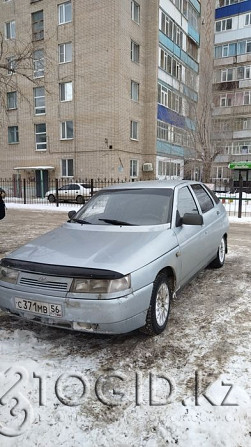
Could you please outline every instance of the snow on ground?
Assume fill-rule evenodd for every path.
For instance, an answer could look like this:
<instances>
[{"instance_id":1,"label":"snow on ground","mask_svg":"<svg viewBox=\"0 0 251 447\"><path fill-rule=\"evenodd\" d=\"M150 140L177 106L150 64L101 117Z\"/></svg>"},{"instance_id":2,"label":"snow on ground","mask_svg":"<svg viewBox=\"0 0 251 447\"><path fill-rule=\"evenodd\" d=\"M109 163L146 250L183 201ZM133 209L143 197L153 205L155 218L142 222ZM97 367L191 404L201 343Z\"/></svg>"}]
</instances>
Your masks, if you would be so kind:
<instances>
[{"instance_id":1,"label":"snow on ground","mask_svg":"<svg viewBox=\"0 0 251 447\"><path fill-rule=\"evenodd\" d=\"M170 445L184 447L247 447L250 443L250 366L249 357L250 335L250 317L248 303L251 297L250 282L250 225L239 225L232 223L230 227L229 250L225 265L221 270L206 269L181 292L173 302L167 331L156 337L147 337L136 331L128 335L108 336L87 334L42 326L0 312L0 373L0 445L4 447L57 447L61 446L72 447L160 447ZM13 222L17 227L19 214L25 214L9 205L8 217L1 222L2 235ZM34 231L34 219L28 218L24 224L25 231ZM28 237L18 230L18 245ZM44 210L36 209L35 214L39 222ZM13 243L17 243L15 233L8 236ZM48 225L54 213L49 213L45 219ZM62 221L65 216L57 215Z\"/></svg>"}]
</instances>

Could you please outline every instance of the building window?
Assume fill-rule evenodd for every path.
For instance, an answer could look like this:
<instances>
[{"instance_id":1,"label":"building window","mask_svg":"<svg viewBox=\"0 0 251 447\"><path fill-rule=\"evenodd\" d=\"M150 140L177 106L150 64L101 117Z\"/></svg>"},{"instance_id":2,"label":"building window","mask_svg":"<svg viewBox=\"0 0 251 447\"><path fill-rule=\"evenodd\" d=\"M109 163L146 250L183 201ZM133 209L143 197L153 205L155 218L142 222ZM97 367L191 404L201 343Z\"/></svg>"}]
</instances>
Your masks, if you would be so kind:
<instances>
[{"instance_id":1,"label":"building window","mask_svg":"<svg viewBox=\"0 0 251 447\"><path fill-rule=\"evenodd\" d=\"M193 27L197 32L199 28L199 14L193 7L189 2L188 5L188 24Z\"/></svg>"},{"instance_id":2,"label":"building window","mask_svg":"<svg viewBox=\"0 0 251 447\"><path fill-rule=\"evenodd\" d=\"M138 122L136 121L131 121L130 124L130 138L133 140L138 140Z\"/></svg>"},{"instance_id":3,"label":"building window","mask_svg":"<svg viewBox=\"0 0 251 447\"><path fill-rule=\"evenodd\" d=\"M16 31L15 22L14 20L6 23L5 24L5 38L8 39L15 39L16 37Z\"/></svg>"},{"instance_id":4,"label":"building window","mask_svg":"<svg viewBox=\"0 0 251 447\"><path fill-rule=\"evenodd\" d=\"M18 126L9 126L8 129L8 143L10 144L14 144L19 142L19 137Z\"/></svg>"},{"instance_id":5,"label":"building window","mask_svg":"<svg viewBox=\"0 0 251 447\"><path fill-rule=\"evenodd\" d=\"M72 6L71 1L69 1L58 5L58 21L59 25L61 24L68 23L72 21Z\"/></svg>"},{"instance_id":6,"label":"building window","mask_svg":"<svg viewBox=\"0 0 251 447\"><path fill-rule=\"evenodd\" d=\"M251 118L244 118L243 120L242 127L244 130L251 129Z\"/></svg>"},{"instance_id":7,"label":"building window","mask_svg":"<svg viewBox=\"0 0 251 447\"><path fill-rule=\"evenodd\" d=\"M131 41L131 61L138 63L139 63L139 44L138 44L133 41Z\"/></svg>"},{"instance_id":8,"label":"building window","mask_svg":"<svg viewBox=\"0 0 251 447\"><path fill-rule=\"evenodd\" d=\"M61 123L61 139L64 140L73 139L73 121L66 121Z\"/></svg>"},{"instance_id":9,"label":"building window","mask_svg":"<svg viewBox=\"0 0 251 447\"><path fill-rule=\"evenodd\" d=\"M250 79L251 77L251 66L246 66L245 69L245 77L244 75L245 79Z\"/></svg>"},{"instance_id":10,"label":"building window","mask_svg":"<svg viewBox=\"0 0 251 447\"><path fill-rule=\"evenodd\" d=\"M246 0L218 0L217 2L217 6L215 7L222 7L238 3Z\"/></svg>"},{"instance_id":11,"label":"building window","mask_svg":"<svg viewBox=\"0 0 251 447\"><path fill-rule=\"evenodd\" d=\"M197 61L198 59L198 47L192 39L189 39L191 38L187 36L187 52L193 59Z\"/></svg>"},{"instance_id":12,"label":"building window","mask_svg":"<svg viewBox=\"0 0 251 447\"><path fill-rule=\"evenodd\" d=\"M42 49L34 51L33 56L33 57L34 77L36 78L45 76L44 75L44 51L45 50Z\"/></svg>"},{"instance_id":13,"label":"building window","mask_svg":"<svg viewBox=\"0 0 251 447\"><path fill-rule=\"evenodd\" d=\"M233 43L224 45L216 46L215 49L215 57L216 59L224 57L228 57L237 55L237 43ZM242 54L242 50L240 49L240 45L238 44L239 45L238 54Z\"/></svg>"},{"instance_id":14,"label":"building window","mask_svg":"<svg viewBox=\"0 0 251 447\"><path fill-rule=\"evenodd\" d=\"M34 41L43 40L44 38L44 27L43 14L43 10L39 11L38 11L31 14L32 20L32 40Z\"/></svg>"},{"instance_id":15,"label":"building window","mask_svg":"<svg viewBox=\"0 0 251 447\"><path fill-rule=\"evenodd\" d=\"M234 78L233 73L234 75L233 69L226 69L221 71L221 82L223 82L232 81Z\"/></svg>"},{"instance_id":16,"label":"building window","mask_svg":"<svg viewBox=\"0 0 251 447\"><path fill-rule=\"evenodd\" d=\"M11 75L14 73L15 73L17 66L17 62L15 56L10 56L12 57L7 58L7 64L8 70L8 74Z\"/></svg>"},{"instance_id":17,"label":"building window","mask_svg":"<svg viewBox=\"0 0 251 447\"><path fill-rule=\"evenodd\" d=\"M244 97L243 104L246 105L250 105L251 103L251 91L248 91L244 92Z\"/></svg>"},{"instance_id":18,"label":"building window","mask_svg":"<svg viewBox=\"0 0 251 447\"><path fill-rule=\"evenodd\" d=\"M13 92L8 92L7 95L7 109L9 110L18 108L17 107L17 92L15 91Z\"/></svg>"},{"instance_id":19,"label":"building window","mask_svg":"<svg viewBox=\"0 0 251 447\"><path fill-rule=\"evenodd\" d=\"M251 25L251 13L247 14L246 13L245 20L245 26L247 26Z\"/></svg>"},{"instance_id":20,"label":"building window","mask_svg":"<svg viewBox=\"0 0 251 447\"><path fill-rule=\"evenodd\" d=\"M158 103L180 114L182 113L182 97L178 95L173 91L159 83L158 86Z\"/></svg>"},{"instance_id":21,"label":"building window","mask_svg":"<svg viewBox=\"0 0 251 447\"><path fill-rule=\"evenodd\" d=\"M35 115L38 115L45 114L45 88L43 87L37 87L33 89L34 93L34 101Z\"/></svg>"},{"instance_id":22,"label":"building window","mask_svg":"<svg viewBox=\"0 0 251 447\"><path fill-rule=\"evenodd\" d=\"M139 100L139 83L135 82L136 81L131 81L131 99L134 101L138 102Z\"/></svg>"},{"instance_id":23,"label":"building window","mask_svg":"<svg viewBox=\"0 0 251 447\"><path fill-rule=\"evenodd\" d=\"M72 43L70 42L62 44L59 45L59 63L64 63L71 62L72 60Z\"/></svg>"},{"instance_id":24,"label":"building window","mask_svg":"<svg viewBox=\"0 0 251 447\"><path fill-rule=\"evenodd\" d=\"M46 124L44 123L40 124L36 124L35 127L35 136L36 146L36 150L45 150L47 149L47 145L46 128Z\"/></svg>"},{"instance_id":25,"label":"building window","mask_svg":"<svg viewBox=\"0 0 251 447\"><path fill-rule=\"evenodd\" d=\"M216 26L215 24L216 32L218 32L224 31L232 29L232 18L228 19L226 19L218 21L216 21Z\"/></svg>"},{"instance_id":26,"label":"building window","mask_svg":"<svg viewBox=\"0 0 251 447\"><path fill-rule=\"evenodd\" d=\"M174 77L180 80L181 78L182 65L174 59L171 55L161 48L160 47L159 60L159 66L165 71L170 74Z\"/></svg>"},{"instance_id":27,"label":"building window","mask_svg":"<svg viewBox=\"0 0 251 447\"><path fill-rule=\"evenodd\" d=\"M61 162L62 177L73 177L73 159L62 159Z\"/></svg>"},{"instance_id":28,"label":"building window","mask_svg":"<svg viewBox=\"0 0 251 447\"><path fill-rule=\"evenodd\" d=\"M138 4L133 0L131 2L131 16L132 20L139 24L140 22L140 8L139 4Z\"/></svg>"},{"instance_id":29,"label":"building window","mask_svg":"<svg viewBox=\"0 0 251 447\"><path fill-rule=\"evenodd\" d=\"M220 106L223 107L231 107L233 104L233 94L228 94L230 95L225 95L220 97Z\"/></svg>"},{"instance_id":30,"label":"building window","mask_svg":"<svg viewBox=\"0 0 251 447\"><path fill-rule=\"evenodd\" d=\"M64 83L60 83L59 86L59 91L60 101L64 102L68 101L72 101L72 82L66 82Z\"/></svg>"},{"instance_id":31,"label":"building window","mask_svg":"<svg viewBox=\"0 0 251 447\"><path fill-rule=\"evenodd\" d=\"M130 162L130 177L132 178L134 178L138 177L139 167L139 163L137 159L131 159Z\"/></svg>"},{"instance_id":32,"label":"building window","mask_svg":"<svg viewBox=\"0 0 251 447\"><path fill-rule=\"evenodd\" d=\"M183 33L180 27L167 15L162 11L161 10L161 14L159 27L162 32L177 45L182 48L183 37Z\"/></svg>"}]
</instances>

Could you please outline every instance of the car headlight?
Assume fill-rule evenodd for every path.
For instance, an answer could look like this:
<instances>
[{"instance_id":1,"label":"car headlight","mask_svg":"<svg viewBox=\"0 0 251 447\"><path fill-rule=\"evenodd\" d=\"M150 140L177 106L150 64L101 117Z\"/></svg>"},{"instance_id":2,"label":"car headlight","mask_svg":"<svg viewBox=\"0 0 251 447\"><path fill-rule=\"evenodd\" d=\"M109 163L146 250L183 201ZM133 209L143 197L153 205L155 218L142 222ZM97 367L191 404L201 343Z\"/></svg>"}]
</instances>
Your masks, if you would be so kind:
<instances>
[{"instance_id":1,"label":"car headlight","mask_svg":"<svg viewBox=\"0 0 251 447\"><path fill-rule=\"evenodd\" d=\"M131 285L131 281L130 274L121 278L112 280L100 279L74 279L72 286L71 291L77 293L111 293L123 291L129 289Z\"/></svg>"},{"instance_id":2,"label":"car headlight","mask_svg":"<svg viewBox=\"0 0 251 447\"><path fill-rule=\"evenodd\" d=\"M11 269L6 267L0 266L0 281L16 284L19 272L18 271L18 270Z\"/></svg>"}]
</instances>

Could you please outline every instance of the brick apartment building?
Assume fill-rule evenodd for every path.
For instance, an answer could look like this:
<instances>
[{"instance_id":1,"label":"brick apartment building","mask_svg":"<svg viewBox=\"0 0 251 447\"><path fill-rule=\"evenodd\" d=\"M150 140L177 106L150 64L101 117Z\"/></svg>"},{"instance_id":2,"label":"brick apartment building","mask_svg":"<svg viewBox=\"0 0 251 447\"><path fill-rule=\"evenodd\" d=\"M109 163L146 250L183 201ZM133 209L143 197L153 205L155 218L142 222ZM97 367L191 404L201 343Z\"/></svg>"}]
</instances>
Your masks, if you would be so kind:
<instances>
[{"instance_id":1,"label":"brick apartment building","mask_svg":"<svg viewBox=\"0 0 251 447\"><path fill-rule=\"evenodd\" d=\"M41 180L46 188L49 180L56 178L147 178L183 178L184 160L192 145L189 131L193 128L191 103L196 106L198 98L200 1L196 0L72 0L1 0L1 19L0 24L3 41L2 63L7 60L8 72L0 67L0 73L5 80L1 87L2 103L0 111L0 178L9 177Z\"/></svg>"}]
</instances>

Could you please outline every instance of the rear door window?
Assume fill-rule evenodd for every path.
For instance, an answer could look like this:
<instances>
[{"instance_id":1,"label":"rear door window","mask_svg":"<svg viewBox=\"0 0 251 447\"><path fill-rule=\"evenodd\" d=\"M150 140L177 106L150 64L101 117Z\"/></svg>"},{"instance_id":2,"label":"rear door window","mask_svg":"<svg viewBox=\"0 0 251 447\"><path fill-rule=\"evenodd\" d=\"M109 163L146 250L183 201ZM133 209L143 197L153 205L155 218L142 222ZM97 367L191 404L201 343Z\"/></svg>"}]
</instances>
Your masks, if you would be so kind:
<instances>
[{"instance_id":1,"label":"rear door window","mask_svg":"<svg viewBox=\"0 0 251 447\"><path fill-rule=\"evenodd\" d=\"M193 184L195 185L191 185L192 188L200 205L203 214L207 212L214 207L214 204L212 199L202 186L198 184Z\"/></svg>"}]
</instances>

